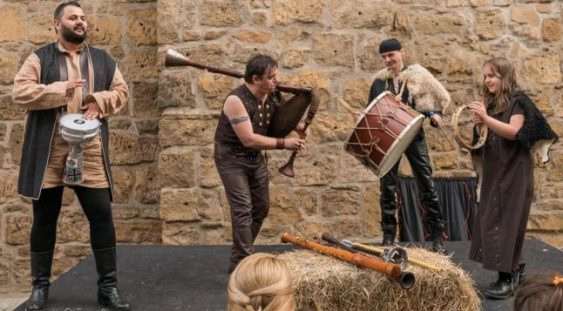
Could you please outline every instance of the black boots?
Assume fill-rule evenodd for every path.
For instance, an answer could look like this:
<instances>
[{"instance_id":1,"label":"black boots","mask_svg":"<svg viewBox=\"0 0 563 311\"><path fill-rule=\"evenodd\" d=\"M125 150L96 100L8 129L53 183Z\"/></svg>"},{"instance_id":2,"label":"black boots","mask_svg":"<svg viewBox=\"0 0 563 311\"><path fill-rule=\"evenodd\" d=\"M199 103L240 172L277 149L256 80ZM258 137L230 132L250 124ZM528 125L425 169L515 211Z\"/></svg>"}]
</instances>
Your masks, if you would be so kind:
<instances>
[{"instance_id":1,"label":"black boots","mask_svg":"<svg viewBox=\"0 0 563 311\"><path fill-rule=\"evenodd\" d=\"M31 295L26 304L26 310L42 310L48 298L49 291L52 261L53 255L53 251L47 251L38 253L31 252L31 272L33 289Z\"/></svg>"},{"instance_id":2,"label":"black boots","mask_svg":"<svg viewBox=\"0 0 563 311\"><path fill-rule=\"evenodd\" d=\"M484 295L488 298L495 299L505 299L511 297L514 293L515 286L517 283L517 278L514 273L499 272L499 278L497 282L496 282L489 288L484 291Z\"/></svg>"},{"instance_id":3,"label":"black boots","mask_svg":"<svg viewBox=\"0 0 563 311\"><path fill-rule=\"evenodd\" d=\"M394 241L397 229L397 225L392 223L386 223L382 222L383 238L381 245L384 246L390 246L394 245Z\"/></svg>"},{"instance_id":4,"label":"black boots","mask_svg":"<svg viewBox=\"0 0 563 311\"><path fill-rule=\"evenodd\" d=\"M443 222L439 221L427 221L430 231L430 238L432 242L432 251L443 255L447 255L447 251L444 247L443 240L443 234L445 230L445 225Z\"/></svg>"},{"instance_id":5,"label":"black boots","mask_svg":"<svg viewBox=\"0 0 563 311\"><path fill-rule=\"evenodd\" d=\"M514 295L515 289L522 281L525 275L524 271L525 263L520 263L516 269L511 273L502 272L498 272L498 280L495 282L490 284L490 287L483 292L486 297L493 299L506 299Z\"/></svg>"},{"instance_id":6,"label":"black boots","mask_svg":"<svg viewBox=\"0 0 563 311\"><path fill-rule=\"evenodd\" d=\"M107 248L109 249L94 250L94 253L97 271L99 276L98 283L98 303L102 306L112 311L117 310L121 311L130 310L130 305L121 298L117 290L116 269L116 248Z\"/></svg>"}]
</instances>

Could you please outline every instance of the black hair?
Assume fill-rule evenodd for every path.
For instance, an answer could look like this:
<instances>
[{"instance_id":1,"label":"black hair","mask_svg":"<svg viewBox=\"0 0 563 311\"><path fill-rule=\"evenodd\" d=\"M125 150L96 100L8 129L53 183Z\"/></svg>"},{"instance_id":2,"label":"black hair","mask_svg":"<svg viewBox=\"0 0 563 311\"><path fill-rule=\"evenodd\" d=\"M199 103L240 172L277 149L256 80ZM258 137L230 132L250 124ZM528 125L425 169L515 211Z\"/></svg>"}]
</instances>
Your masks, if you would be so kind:
<instances>
[{"instance_id":1,"label":"black hair","mask_svg":"<svg viewBox=\"0 0 563 311\"><path fill-rule=\"evenodd\" d=\"M63 14L64 9L68 6L73 6L81 8L81 5L76 1L68 1L62 3L57 6L54 12L54 19L59 20L60 20Z\"/></svg>"},{"instance_id":2,"label":"black hair","mask_svg":"<svg viewBox=\"0 0 563 311\"><path fill-rule=\"evenodd\" d=\"M399 40L393 38L392 38L382 41L379 47L379 53L381 54L394 51L398 51L401 50L402 46Z\"/></svg>"},{"instance_id":3,"label":"black hair","mask_svg":"<svg viewBox=\"0 0 563 311\"><path fill-rule=\"evenodd\" d=\"M244 80L249 83L252 83L252 77L255 75L259 76L263 76L267 69L273 67L277 67L278 65L277 63L271 56L259 54L254 56L250 58L246 65L246 69L244 77Z\"/></svg>"}]
</instances>

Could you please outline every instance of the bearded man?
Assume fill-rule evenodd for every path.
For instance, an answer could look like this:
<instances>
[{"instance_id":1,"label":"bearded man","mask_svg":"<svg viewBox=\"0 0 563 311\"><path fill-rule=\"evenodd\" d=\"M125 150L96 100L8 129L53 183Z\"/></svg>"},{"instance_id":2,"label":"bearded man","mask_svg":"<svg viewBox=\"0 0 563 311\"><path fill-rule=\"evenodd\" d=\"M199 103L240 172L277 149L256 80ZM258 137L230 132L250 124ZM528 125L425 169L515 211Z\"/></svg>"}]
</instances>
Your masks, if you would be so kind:
<instances>
[{"instance_id":1,"label":"bearded man","mask_svg":"<svg viewBox=\"0 0 563 311\"><path fill-rule=\"evenodd\" d=\"M129 90L116 63L106 52L89 46L84 43L87 36L88 21L79 3L75 1L68 1L57 6L54 12L54 27L58 37L58 41L42 47L28 57L15 77L12 97L14 103L27 110L27 116L17 192L24 197L32 199L33 211L33 221L30 238L31 272L33 289L25 310L42 310L48 298L52 263L56 237L57 222L61 207L64 186L73 189L89 222L91 243L98 273L98 303L108 310L130 310L129 304L122 299L117 291L116 268L116 238L111 209L112 194L112 180L109 158L107 117L120 111L128 102ZM82 113L81 122L99 120L99 130L90 141L82 144L82 157L83 165L80 175L80 181L69 184L67 177L69 144L59 132L61 117L72 113Z\"/></svg>"}]
</instances>

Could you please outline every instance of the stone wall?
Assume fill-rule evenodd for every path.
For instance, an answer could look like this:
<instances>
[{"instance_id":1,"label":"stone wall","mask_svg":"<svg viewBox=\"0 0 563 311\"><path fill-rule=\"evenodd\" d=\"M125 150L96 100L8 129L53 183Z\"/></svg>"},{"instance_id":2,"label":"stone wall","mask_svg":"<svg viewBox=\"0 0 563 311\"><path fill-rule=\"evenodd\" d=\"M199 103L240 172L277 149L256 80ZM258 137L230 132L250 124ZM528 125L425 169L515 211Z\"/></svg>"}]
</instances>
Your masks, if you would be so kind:
<instances>
[{"instance_id":1,"label":"stone wall","mask_svg":"<svg viewBox=\"0 0 563 311\"><path fill-rule=\"evenodd\" d=\"M86 2L86 9L93 22L91 42L106 49L118 60L132 91L132 99L126 112L111 119L112 163L118 191L114 209L119 243L210 244L229 244L231 232L229 211L221 183L213 163L213 136L223 98L231 88L241 83L235 79L190 68L163 68L164 52L171 47L194 59L242 71L249 56L258 52L270 54L279 60L281 79L292 84L313 86L319 89L323 102L314 123L307 150L299 154L295 164L296 178L290 179L277 173L277 168L285 163L290 154L286 151L268 151L271 183L271 210L257 243L279 243L279 234L284 231L312 237L328 229L347 238L373 240L379 236L378 179L343 150L342 146L354 125L354 120L338 102L342 99L358 110L364 106L373 73L383 66L377 52L379 41L391 36L401 39L408 52L408 62L422 64L434 73L452 94L454 108L477 98L483 60L495 56L506 56L515 63L521 83L545 114L557 133L563 134L562 25L563 13L560 2L545 0L444 0L431 1L257 0L162 0L156 1L99 0ZM19 198L15 192L24 114L10 102L12 79L25 57L38 46L53 40L54 34L49 20L55 1L30 1L0 0L0 114L0 227L0 283L23 284L28 282L28 234L31 221L30 203ZM529 234L563 248L563 175L560 142L552 153L553 161L536 170L535 200L529 224ZM60 225L56 272L69 268L89 253L87 223L72 195L68 192ZM468 153L447 145L435 129L427 128L428 143L436 176L474 176ZM408 165L402 165L401 172L409 174ZM445 126L445 133L452 134L451 126Z\"/></svg>"}]
</instances>

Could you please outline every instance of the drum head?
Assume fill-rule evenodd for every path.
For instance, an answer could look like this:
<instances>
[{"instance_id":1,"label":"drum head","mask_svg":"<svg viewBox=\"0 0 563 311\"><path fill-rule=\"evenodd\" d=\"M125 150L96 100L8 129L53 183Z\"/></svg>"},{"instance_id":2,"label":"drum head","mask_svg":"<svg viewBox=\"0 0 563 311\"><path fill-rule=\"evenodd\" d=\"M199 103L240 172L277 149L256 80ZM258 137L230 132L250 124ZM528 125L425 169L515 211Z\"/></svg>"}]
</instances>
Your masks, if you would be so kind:
<instances>
[{"instance_id":1,"label":"drum head","mask_svg":"<svg viewBox=\"0 0 563 311\"><path fill-rule=\"evenodd\" d=\"M87 120L83 118L82 114L67 114L62 117L60 121L60 133L63 138L67 141L73 143L80 143L88 140L92 138L97 135L100 123L97 119L91 120Z\"/></svg>"},{"instance_id":2,"label":"drum head","mask_svg":"<svg viewBox=\"0 0 563 311\"><path fill-rule=\"evenodd\" d=\"M384 176L400 159L402 155L406 150L412 141L418 133L422 125L424 120L424 116L420 115L410 122L398 138L389 149L386 155L382 161L378 170L380 172L376 172L377 176Z\"/></svg>"}]
</instances>

